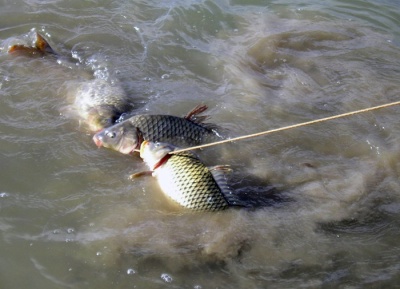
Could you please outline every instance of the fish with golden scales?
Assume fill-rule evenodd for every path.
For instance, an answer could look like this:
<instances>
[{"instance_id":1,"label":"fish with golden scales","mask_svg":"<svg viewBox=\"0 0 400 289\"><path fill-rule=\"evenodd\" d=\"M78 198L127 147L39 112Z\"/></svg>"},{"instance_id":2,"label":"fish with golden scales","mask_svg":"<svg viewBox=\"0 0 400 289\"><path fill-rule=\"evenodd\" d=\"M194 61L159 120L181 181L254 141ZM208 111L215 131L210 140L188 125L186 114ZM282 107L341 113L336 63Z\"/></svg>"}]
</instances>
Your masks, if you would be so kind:
<instances>
[{"instance_id":1,"label":"fish with golden scales","mask_svg":"<svg viewBox=\"0 0 400 289\"><path fill-rule=\"evenodd\" d=\"M129 154L139 149L142 141L161 142L170 143L182 147L186 147L201 144L208 140L213 140L220 136L217 132L217 126L213 124L204 122L209 116L199 115L208 108L206 105L198 105L189 112L186 116L182 117L167 115L161 115L141 114L130 117L121 122L99 132L93 136L93 140L98 147L106 147L120 152L124 154Z\"/></svg>"},{"instance_id":2,"label":"fish with golden scales","mask_svg":"<svg viewBox=\"0 0 400 289\"><path fill-rule=\"evenodd\" d=\"M74 83L68 93L73 100L71 105L67 110L67 115L71 115L78 118L80 122L84 124L90 131L97 132L114 124L117 119L124 113L128 112L133 107L128 101L127 96L120 86L114 85L103 79L89 79L82 82ZM27 56L30 57L40 57L53 56L57 58L59 56L42 35L36 32L36 41L34 45L30 46L19 44L12 45L8 50L9 55Z\"/></svg>"},{"instance_id":3,"label":"fish with golden scales","mask_svg":"<svg viewBox=\"0 0 400 289\"><path fill-rule=\"evenodd\" d=\"M226 181L225 174L231 170L228 165L224 165L209 167L205 166L196 155L190 152L184 152L175 154L171 154L177 147L164 143L143 141L140 148L140 155L151 171L141 172L131 175L131 180L150 173L156 178L161 189L166 196L183 207L196 211L220 211L228 208L230 205L224 196L231 193Z\"/></svg>"}]
</instances>

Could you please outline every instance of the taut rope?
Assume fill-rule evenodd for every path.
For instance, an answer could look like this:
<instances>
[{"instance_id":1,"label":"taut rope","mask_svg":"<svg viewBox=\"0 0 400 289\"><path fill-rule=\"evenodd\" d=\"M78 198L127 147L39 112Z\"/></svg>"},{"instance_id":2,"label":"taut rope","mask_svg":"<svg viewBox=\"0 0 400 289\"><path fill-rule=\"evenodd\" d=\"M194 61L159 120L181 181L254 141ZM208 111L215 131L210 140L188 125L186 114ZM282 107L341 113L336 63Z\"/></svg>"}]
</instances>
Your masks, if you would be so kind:
<instances>
[{"instance_id":1,"label":"taut rope","mask_svg":"<svg viewBox=\"0 0 400 289\"><path fill-rule=\"evenodd\" d=\"M323 118L305 122L296 124L274 129L269 130L257 133L247 135L233 138L206 144L191 147L177 150L170 153L174 154L191 150L194 150L209 147L226 143L231 142L257 137L273 133L291 129L310 125L327 121L345 117L372 111L384 108L395 106L400 104L400 101L398 101L389 103L368 108L349 112L341 114Z\"/></svg>"}]
</instances>

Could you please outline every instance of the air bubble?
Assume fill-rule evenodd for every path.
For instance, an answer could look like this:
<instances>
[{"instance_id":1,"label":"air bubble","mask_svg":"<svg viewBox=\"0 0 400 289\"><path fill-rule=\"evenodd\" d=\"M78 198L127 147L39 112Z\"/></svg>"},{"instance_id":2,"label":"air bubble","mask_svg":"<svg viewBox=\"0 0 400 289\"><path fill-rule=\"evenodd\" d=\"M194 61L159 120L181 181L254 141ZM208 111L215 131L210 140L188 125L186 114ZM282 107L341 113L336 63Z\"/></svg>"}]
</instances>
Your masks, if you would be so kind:
<instances>
[{"instance_id":1,"label":"air bubble","mask_svg":"<svg viewBox=\"0 0 400 289\"><path fill-rule=\"evenodd\" d=\"M130 268L128 270L127 268L127 273L128 275L132 275L136 273L136 271L134 269Z\"/></svg>"},{"instance_id":2,"label":"air bubble","mask_svg":"<svg viewBox=\"0 0 400 289\"><path fill-rule=\"evenodd\" d=\"M100 252L96 252L96 256L101 256L103 254Z\"/></svg>"},{"instance_id":3,"label":"air bubble","mask_svg":"<svg viewBox=\"0 0 400 289\"><path fill-rule=\"evenodd\" d=\"M164 74L160 77L163 79L169 79L170 77L170 75L168 74Z\"/></svg>"}]
</instances>

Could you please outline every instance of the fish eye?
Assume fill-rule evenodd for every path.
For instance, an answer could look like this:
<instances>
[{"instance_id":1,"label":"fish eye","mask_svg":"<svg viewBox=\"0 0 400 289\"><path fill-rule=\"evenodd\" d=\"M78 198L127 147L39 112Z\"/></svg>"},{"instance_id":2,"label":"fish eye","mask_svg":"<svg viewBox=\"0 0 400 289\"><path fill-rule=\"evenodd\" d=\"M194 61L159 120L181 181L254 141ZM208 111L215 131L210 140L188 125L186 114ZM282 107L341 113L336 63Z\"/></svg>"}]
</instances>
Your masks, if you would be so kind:
<instances>
[{"instance_id":1,"label":"fish eye","mask_svg":"<svg viewBox=\"0 0 400 289\"><path fill-rule=\"evenodd\" d=\"M106 133L107 137L111 138L115 138L116 135L115 132L108 132Z\"/></svg>"},{"instance_id":2,"label":"fish eye","mask_svg":"<svg viewBox=\"0 0 400 289\"><path fill-rule=\"evenodd\" d=\"M102 118L101 120L100 118L100 123L104 125L111 125L112 123L112 119L108 118Z\"/></svg>"}]
</instances>

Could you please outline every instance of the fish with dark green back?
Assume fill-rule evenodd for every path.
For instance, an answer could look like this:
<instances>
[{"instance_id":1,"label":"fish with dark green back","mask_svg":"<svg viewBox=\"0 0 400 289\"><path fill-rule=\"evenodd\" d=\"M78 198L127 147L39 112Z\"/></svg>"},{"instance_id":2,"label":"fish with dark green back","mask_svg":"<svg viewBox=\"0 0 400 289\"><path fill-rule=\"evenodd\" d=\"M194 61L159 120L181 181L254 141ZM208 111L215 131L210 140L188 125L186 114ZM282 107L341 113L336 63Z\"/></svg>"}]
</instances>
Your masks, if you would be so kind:
<instances>
[{"instance_id":1,"label":"fish with dark green back","mask_svg":"<svg viewBox=\"0 0 400 289\"><path fill-rule=\"evenodd\" d=\"M150 173L156 178L161 189L166 196L183 207L196 211L219 211L228 208L229 204L225 196L231 193L225 178L225 173L230 171L230 167L226 165L209 167L205 166L196 155L190 152L184 152L175 154L171 154L177 147L165 143L151 142L143 141L140 148L140 155L151 171L137 173L132 175L131 180Z\"/></svg>"},{"instance_id":2,"label":"fish with dark green back","mask_svg":"<svg viewBox=\"0 0 400 289\"><path fill-rule=\"evenodd\" d=\"M211 141L220 137L217 131L217 126L209 123L203 123L209 116L199 115L207 109L207 105L198 105L185 116L181 117L169 115L155 115L147 114L135 115L126 119L120 123L116 124L111 127L105 129L94 135L93 140L98 147L106 147L120 152L124 154L128 154L140 148L140 145L143 140L155 142L164 142L173 144L177 146L184 147L198 145L207 141Z\"/></svg>"},{"instance_id":3,"label":"fish with dark green back","mask_svg":"<svg viewBox=\"0 0 400 289\"><path fill-rule=\"evenodd\" d=\"M123 114L132 109L133 105L128 102L127 96L120 86L114 85L103 79L88 79L78 83L75 82L68 87L68 95L72 95L73 103L65 109L64 113L71 116L77 117L81 123L88 127L90 131L97 132L114 124L117 119ZM8 54L16 56L41 57L50 56L56 58L61 57L53 49L43 36L36 32L36 41L33 46L21 44L15 44L8 49Z\"/></svg>"}]
</instances>

